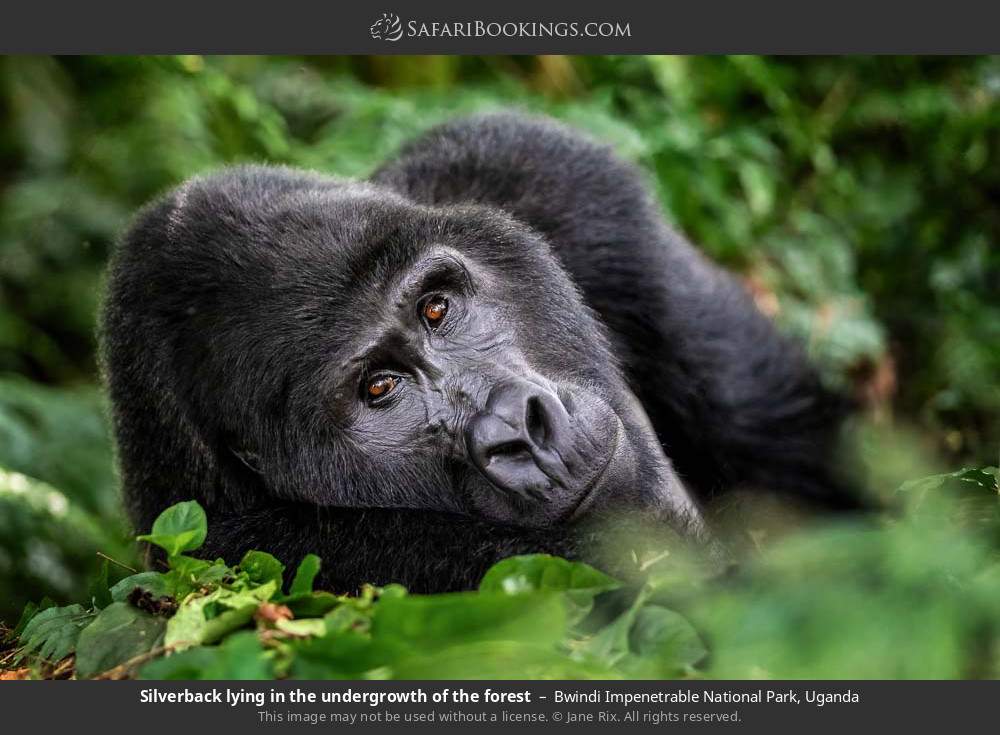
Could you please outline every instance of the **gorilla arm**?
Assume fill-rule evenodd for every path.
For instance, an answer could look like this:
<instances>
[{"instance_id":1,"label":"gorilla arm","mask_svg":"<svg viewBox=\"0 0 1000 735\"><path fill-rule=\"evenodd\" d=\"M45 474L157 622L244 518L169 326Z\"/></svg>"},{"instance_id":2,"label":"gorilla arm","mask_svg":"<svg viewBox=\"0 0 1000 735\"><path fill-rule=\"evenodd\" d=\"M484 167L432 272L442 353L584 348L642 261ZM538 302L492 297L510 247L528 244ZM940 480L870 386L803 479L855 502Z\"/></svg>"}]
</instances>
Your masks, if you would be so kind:
<instances>
[{"instance_id":1,"label":"gorilla arm","mask_svg":"<svg viewBox=\"0 0 1000 735\"><path fill-rule=\"evenodd\" d=\"M488 568L507 556L529 553L546 553L575 558L590 532L568 529L531 530L498 525L466 517L430 511L393 509L321 508L306 504L284 503L227 516L209 515L210 536L198 555L206 558L221 557L235 564L247 550L266 549L292 569L305 554L314 553L323 559L316 588L350 594L366 583L381 585L398 582L414 592L439 592L475 588Z\"/></svg>"},{"instance_id":2,"label":"gorilla arm","mask_svg":"<svg viewBox=\"0 0 1000 735\"><path fill-rule=\"evenodd\" d=\"M511 555L545 553L591 563L616 576L627 578L636 572L634 561L644 547L662 550L664 544L683 543L676 534L666 534L653 518L591 518L584 522L542 529L526 529L433 511L388 509L322 508L307 504L281 503L254 510L224 515L209 513L209 538L196 555L203 558L223 557L230 564L238 563L243 554L254 549L265 549L281 560L290 574L305 554L316 553L323 561L316 588L341 593L354 593L365 583L380 585L399 583L416 593L473 590L492 565ZM634 527L641 529L635 532L613 532Z\"/></svg>"}]
</instances>

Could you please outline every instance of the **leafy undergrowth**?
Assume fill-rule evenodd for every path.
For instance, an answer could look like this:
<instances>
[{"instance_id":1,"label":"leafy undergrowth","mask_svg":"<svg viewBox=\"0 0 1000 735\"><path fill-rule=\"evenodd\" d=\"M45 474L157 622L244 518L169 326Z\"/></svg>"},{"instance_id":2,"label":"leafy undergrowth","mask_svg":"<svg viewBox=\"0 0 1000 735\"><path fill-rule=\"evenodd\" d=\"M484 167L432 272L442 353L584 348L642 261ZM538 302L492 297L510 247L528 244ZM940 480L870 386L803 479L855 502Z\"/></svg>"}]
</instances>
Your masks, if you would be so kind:
<instances>
[{"instance_id":1,"label":"leafy undergrowth","mask_svg":"<svg viewBox=\"0 0 1000 735\"><path fill-rule=\"evenodd\" d=\"M235 567L190 556L205 540L208 525L203 509L194 500L170 507L157 519L150 534L138 537L165 550L169 572L141 571L103 589L90 606L28 607L9 637L20 645L7 656L6 667L23 675L169 679L294 677L298 678L565 677L618 677L632 672L666 676L684 673L705 656L705 649L690 623L674 611L647 602L648 593L640 591L616 620L596 631L586 631L596 597L622 587L617 581L590 566L544 555L512 557L491 568L475 592L412 596L400 585L366 586L358 596L339 596L312 588L322 561L313 554L302 559L287 587L283 585L284 565L267 552L251 551Z\"/></svg>"},{"instance_id":2,"label":"leafy undergrowth","mask_svg":"<svg viewBox=\"0 0 1000 735\"><path fill-rule=\"evenodd\" d=\"M544 555L511 557L491 568L475 592L415 596L398 585L364 588L358 596L340 596L312 589L321 561L309 554L289 576L277 558L260 551L249 552L236 567L191 556L206 539L207 516L195 501L176 505L163 512L144 539L167 552L168 572L139 572L109 585L107 565L88 605L28 605L15 629L6 632L7 652L0 654L2 678L266 679L271 678L598 678L641 677L811 678L1000 677L1000 504L997 499L997 469L987 468L931 477L904 485L899 494L902 511L895 516L822 526L791 536L722 576L677 554L666 553L646 566L644 579L626 585L587 565Z\"/></svg>"}]
</instances>

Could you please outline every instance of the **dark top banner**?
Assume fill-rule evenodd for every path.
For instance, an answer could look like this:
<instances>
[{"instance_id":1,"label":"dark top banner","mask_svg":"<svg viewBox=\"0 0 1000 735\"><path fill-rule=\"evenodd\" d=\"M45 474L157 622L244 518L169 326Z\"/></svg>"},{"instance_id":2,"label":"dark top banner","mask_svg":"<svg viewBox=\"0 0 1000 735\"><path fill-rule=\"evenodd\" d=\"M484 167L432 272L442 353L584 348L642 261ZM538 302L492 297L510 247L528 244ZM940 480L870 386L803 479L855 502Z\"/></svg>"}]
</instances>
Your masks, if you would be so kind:
<instances>
[{"instance_id":1,"label":"dark top banner","mask_svg":"<svg viewBox=\"0 0 1000 735\"><path fill-rule=\"evenodd\" d=\"M646 732L650 731L843 733L876 731L918 733L968 729L995 721L996 682L856 682L692 681L589 682L419 682L225 682L0 682L0 708L8 732L67 732L99 728L100 732L180 733L194 728L196 732L314 731L346 728L374 732L427 727L434 730L500 731Z\"/></svg>"},{"instance_id":2,"label":"dark top banner","mask_svg":"<svg viewBox=\"0 0 1000 735\"><path fill-rule=\"evenodd\" d=\"M494 4L440 0L417 3L394 0L359 3L328 0L286 0L282 2L194 2L178 0L168 3L108 2L60 3L45 1L7 3L0 29L0 50L6 53L149 53L476 54L752 53L986 53L1000 50L1000 7L995 3L958 0L949 3L857 2L834 3L714 0L681 3L622 0L557 4L512 0Z\"/></svg>"}]
</instances>

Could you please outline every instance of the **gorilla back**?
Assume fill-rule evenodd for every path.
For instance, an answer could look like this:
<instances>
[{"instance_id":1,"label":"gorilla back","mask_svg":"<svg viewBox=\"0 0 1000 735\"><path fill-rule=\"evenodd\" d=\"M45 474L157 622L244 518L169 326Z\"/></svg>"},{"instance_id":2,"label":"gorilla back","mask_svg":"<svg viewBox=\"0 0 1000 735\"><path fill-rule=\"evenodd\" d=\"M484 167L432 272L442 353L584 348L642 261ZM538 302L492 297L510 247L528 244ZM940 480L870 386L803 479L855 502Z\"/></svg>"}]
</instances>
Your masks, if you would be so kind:
<instances>
[{"instance_id":1,"label":"gorilla back","mask_svg":"<svg viewBox=\"0 0 1000 735\"><path fill-rule=\"evenodd\" d=\"M695 500L742 485L794 494L833 506L856 502L831 467L843 403L823 390L797 348L777 334L732 278L713 266L664 224L637 173L607 150L549 121L503 115L461 120L429 132L362 184L284 168L241 167L190 180L142 211L114 256L105 307L102 345L126 498L133 522L144 529L168 504L195 497L207 508L211 527L207 551L233 560L248 548L267 548L289 563L309 551L324 557L324 584L337 590L397 580L418 591L470 587L488 565L509 554L536 551L586 556L595 519L635 509L697 539L707 535Z\"/></svg>"}]
</instances>

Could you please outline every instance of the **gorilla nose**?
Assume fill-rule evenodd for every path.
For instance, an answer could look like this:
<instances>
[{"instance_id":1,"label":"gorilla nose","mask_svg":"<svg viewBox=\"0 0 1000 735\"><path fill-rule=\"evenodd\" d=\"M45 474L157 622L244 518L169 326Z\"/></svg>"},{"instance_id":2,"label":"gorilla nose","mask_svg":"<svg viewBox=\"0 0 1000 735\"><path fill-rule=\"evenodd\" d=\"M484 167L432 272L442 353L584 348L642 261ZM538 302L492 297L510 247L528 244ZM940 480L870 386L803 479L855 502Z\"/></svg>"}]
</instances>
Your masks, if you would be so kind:
<instances>
[{"instance_id":1,"label":"gorilla nose","mask_svg":"<svg viewBox=\"0 0 1000 735\"><path fill-rule=\"evenodd\" d=\"M567 470L560 456L567 450L571 437L568 411L556 395L525 380L518 380L497 385L491 390L484 410L471 420L466 430L467 447L472 461L494 486L527 499L544 500L547 492L557 485L565 485Z\"/></svg>"}]
</instances>

